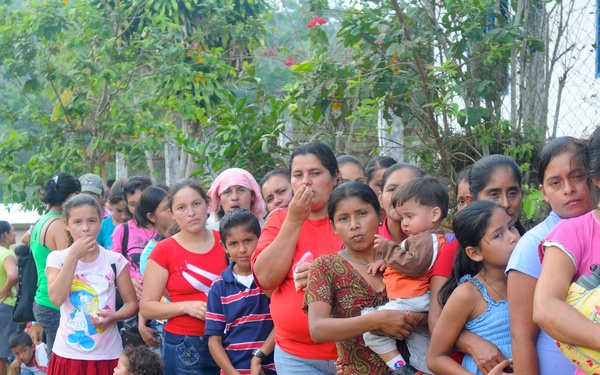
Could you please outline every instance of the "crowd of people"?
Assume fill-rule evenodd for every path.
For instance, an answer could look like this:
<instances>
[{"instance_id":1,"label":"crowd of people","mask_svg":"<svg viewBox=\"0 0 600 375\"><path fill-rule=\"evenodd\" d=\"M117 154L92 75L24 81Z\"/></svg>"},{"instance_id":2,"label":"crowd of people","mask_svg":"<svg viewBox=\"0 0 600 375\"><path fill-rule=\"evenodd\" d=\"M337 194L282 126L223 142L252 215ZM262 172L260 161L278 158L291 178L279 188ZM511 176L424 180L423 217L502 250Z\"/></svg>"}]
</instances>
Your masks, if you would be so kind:
<instances>
[{"instance_id":1,"label":"crowd of people","mask_svg":"<svg viewBox=\"0 0 600 375\"><path fill-rule=\"evenodd\" d=\"M118 180L108 188L98 175L73 176L63 172L48 180L39 198L48 209L22 241L30 246L16 256L10 248L16 241L14 229L6 220L0 222L0 374L58 374L139 375L170 374L232 375L469 374L594 374L600 363L570 358L559 351L560 344L600 351L600 327L565 300L572 282L591 273L600 256L594 245L600 238L600 210L598 204L600 181L600 128L587 140L563 137L552 140L541 150L537 172L540 191L552 210L545 220L527 232L520 220L523 200L523 179L518 164L509 156L493 155L482 158L459 174L456 191L449 195L448 184L426 174L417 166L378 155L365 166L352 155L335 156L328 146L314 141L292 151L288 167L272 170L258 182L250 172L236 167L222 171L207 189L187 178L168 187L141 176ZM35 292L26 293L27 276L20 272L29 252L36 267ZM27 294L34 323L13 320L14 306L27 307Z\"/></svg>"}]
</instances>

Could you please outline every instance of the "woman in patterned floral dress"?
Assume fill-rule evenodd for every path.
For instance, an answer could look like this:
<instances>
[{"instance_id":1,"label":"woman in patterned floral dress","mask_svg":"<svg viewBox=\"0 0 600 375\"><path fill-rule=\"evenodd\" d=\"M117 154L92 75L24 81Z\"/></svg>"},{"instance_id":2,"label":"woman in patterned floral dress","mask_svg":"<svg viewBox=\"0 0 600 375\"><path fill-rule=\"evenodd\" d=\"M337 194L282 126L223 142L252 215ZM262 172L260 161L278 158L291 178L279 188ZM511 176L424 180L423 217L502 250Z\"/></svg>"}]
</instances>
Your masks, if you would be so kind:
<instances>
[{"instance_id":1,"label":"woman in patterned floral dress","mask_svg":"<svg viewBox=\"0 0 600 375\"><path fill-rule=\"evenodd\" d=\"M327 207L329 216L333 229L341 238L345 246L340 252L322 256L312 263L303 309L308 315L311 337L316 342L336 341L339 361L344 369L343 374L386 374L386 365L377 355L364 345L362 334L368 331L399 337L407 337L418 324L418 320L406 313L396 311L382 310L361 316L361 310L367 307L375 307L387 301L381 272L371 276L367 271L367 265L376 259L374 242L381 220L381 209L376 194L364 183L348 182L335 189L329 199Z\"/></svg>"}]
</instances>

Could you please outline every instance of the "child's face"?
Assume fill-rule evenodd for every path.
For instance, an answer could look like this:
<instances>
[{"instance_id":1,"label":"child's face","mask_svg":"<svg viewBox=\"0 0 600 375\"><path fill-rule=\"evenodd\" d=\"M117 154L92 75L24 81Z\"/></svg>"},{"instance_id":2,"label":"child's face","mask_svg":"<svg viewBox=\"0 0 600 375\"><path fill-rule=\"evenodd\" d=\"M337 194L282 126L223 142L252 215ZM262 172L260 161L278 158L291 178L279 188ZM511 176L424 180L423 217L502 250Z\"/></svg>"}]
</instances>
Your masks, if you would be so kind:
<instances>
[{"instance_id":1,"label":"child's face","mask_svg":"<svg viewBox=\"0 0 600 375\"><path fill-rule=\"evenodd\" d=\"M100 217L96 208L90 205L86 205L71 209L69 213L69 218L66 224L66 228L70 233L75 241L83 237L91 237L96 238L101 227L102 218Z\"/></svg>"},{"instance_id":2,"label":"child's face","mask_svg":"<svg viewBox=\"0 0 600 375\"><path fill-rule=\"evenodd\" d=\"M480 243L481 254L486 263L503 268L505 268L512 252L520 238L519 232L514 225L513 220L506 211L497 208L492 215L484 235Z\"/></svg>"},{"instance_id":3,"label":"child's face","mask_svg":"<svg viewBox=\"0 0 600 375\"><path fill-rule=\"evenodd\" d=\"M141 189L137 189L133 194L126 194L127 207L131 215L135 212L135 208L136 204L140 199L143 191Z\"/></svg>"},{"instance_id":4,"label":"child's face","mask_svg":"<svg viewBox=\"0 0 600 375\"><path fill-rule=\"evenodd\" d=\"M223 245L230 257L236 264L239 267L244 270L250 270L250 259L257 246L258 238L254 233L248 230L243 226L238 226L231 229L224 240Z\"/></svg>"},{"instance_id":5,"label":"child's face","mask_svg":"<svg viewBox=\"0 0 600 375\"><path fill-rule=\"evenodd\" d=\"M20 361L26 365L31 366L31 362L32 362L35 350L33 345L29 345L23 344L11 349L14 356L20 360Z\"/></svg>"},{"instance_id":6,"label":"child's face","mask_svg":"<svg viewBox=\"0 0 600 375\"><path fill-rule=\"evenodd\" d=\"M380 218L374 207L360 198L355 196L343 199L338 202L336 206L332 224L334 230L340 237L348 249L354 251L363 251L372 249L374 244L375 236L378 231Z\"/></svg>"},{"instance_id":7,"label":"child's face","mask_svg":"<svg viewBox=\"0 0 600 375\"><path fill-rule=\"evenodd\" d=\"M125 355L121 355L119 358L118 363L113 372L113 375L128 375L129 373L129 365L127 357Z\"/></svg>"},{"instance_id":8,"label":"child's face","mask_svg":"<svg viewBox=\"0 0 600 375\"><path fill-rule=\"evenodd\" d=\"M131 219L131 216L129 212L127 207L127 203L125 200L121 200L121 201L115 204L111 205L111 208L113 213L112 217L119 223L124 223Z\"/></svg>"},{"instance_id":9,"label":"child's face","mask_svg":"<svg viewBox=\"0 0 600 375\"><path fill-rule=\"evenodd\" d=\"M440 211L439 207L428 207L416 202L415 199L411 199L400 206L396 206L396 211L401 220L401 227L405 234L409 237L429 230L433 230L439 226L440 215Z\"/></svg>"}]
</instances>

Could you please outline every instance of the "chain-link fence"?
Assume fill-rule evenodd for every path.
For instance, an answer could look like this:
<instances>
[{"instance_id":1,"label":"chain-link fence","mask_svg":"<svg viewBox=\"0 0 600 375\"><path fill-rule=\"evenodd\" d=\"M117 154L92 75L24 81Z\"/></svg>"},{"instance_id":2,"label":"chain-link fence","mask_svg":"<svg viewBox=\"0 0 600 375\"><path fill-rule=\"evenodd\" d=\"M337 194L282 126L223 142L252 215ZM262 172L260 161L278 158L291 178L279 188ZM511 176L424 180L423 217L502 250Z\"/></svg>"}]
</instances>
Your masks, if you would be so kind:
<instances>
[{"instance_id":1,"label":"chain-link fence","mask_svg":"<svg viewBox=\"0 0 600 375\"><path fill-rule=\"evenodd\" d=\"M546 6L549 11L549 52L553 51L557 41L559 42L559 50L549 87L548 124L548 136L555 136L567 135L580 137L589 135L600 123L600 78L596 78L596 38L598 34L597 25L597 1L575 0L565 3L561 18L558 12L550 13L553 9L558 9L553 1ZM564 26L564 34L560 34L561 22Z\"/></svg>"}]
</instances>

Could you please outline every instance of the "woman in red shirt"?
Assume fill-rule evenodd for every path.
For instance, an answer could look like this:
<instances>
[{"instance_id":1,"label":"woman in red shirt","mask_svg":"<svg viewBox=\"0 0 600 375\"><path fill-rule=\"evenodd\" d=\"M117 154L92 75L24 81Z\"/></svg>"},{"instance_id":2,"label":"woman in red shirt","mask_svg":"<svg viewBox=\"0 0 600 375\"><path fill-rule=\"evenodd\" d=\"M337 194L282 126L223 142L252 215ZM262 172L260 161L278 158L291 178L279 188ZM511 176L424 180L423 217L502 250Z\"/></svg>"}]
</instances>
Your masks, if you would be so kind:
<instances>
[{"instance_id":1,"label":"woman in red shirt","mask_svg":"<svg viewBox=\"0 0 600 375\"><path fill-rule=\"evenodd\" d=\"M147 319L168 319L164 331L162 354L165 367L165 375L191 374L212 375L219 375L219 369L210 354L204 334L207 294L212 283L227 266L225 252L219 244L220 240L219 233L206 228L208 208L208 196L202 187L190 180L184 180L171 187L168 197L168 207L181 231L173 236L158 243L151 254L146 268L145 279L140 306L142 315ZM168 292L171 303L160 302L165 288Z\"/></svg>"},{"instance_id":2,"label":"woman in red shirt","mask_svg":"<svg viewBox=\"0 0 600 375\"><path fill-rule=\"evenodd\" d=\"M256 283L265 290L274 290L271 299L271 313L276 330L275 364L278 373L289 375L324 374L336 374L335 363L337 357L335 343L314 343L309 333L307 316L302 312L302 307L308 264L298 270L303 281L302 289L297 290L294 281L294 268L306 253L310 253L315 260L319 255L335 253L341 249L342 241L332 230L327 215L327 201L332 191L338 184L339 173L336 159L332 151L325 144L314 142L303 145L292 154L290 164L292 188L295 194L287 208L273 211L266 222L256 250L252 256L253 268Z\"/></svg>"}]
</instances>

